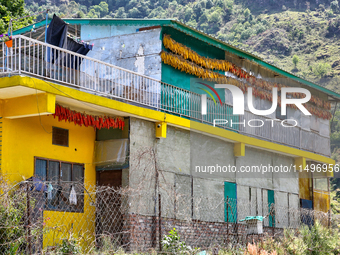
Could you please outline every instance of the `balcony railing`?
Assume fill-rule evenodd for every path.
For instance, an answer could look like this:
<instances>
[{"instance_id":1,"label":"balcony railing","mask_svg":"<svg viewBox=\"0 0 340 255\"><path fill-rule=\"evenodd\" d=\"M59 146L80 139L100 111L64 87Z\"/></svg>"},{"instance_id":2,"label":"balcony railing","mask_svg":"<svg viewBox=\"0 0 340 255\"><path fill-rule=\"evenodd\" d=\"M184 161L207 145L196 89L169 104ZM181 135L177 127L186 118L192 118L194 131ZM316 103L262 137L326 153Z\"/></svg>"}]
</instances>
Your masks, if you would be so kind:
<instances>
[{"instance_id":1,"label":"balcony railing","mask_svg":"<svg viewBox=\"0 0 340 255\"><path fill-rule=\"evenodd\" d=\"M270 124L259 128L247 127L248 119L262 119L266 124L272 122L265 121L266 117L260 117L246 111L245 116L237 116L232 114L232 106L225 104L216 104L208 97L207 102L207 115L201 115L201 96L196 93L173 86L152 78L82 55L23 36L13 36L13 48L7 48L4 43L0 43L0 75L25 74L79 89L93 94L174 114L204 123L213 124L214 119L223 119L228 120L228 124L218 126L221 128L228 129L251 136L328 156L330 156L330 145L329 138L309 131L305 131L299 127L284 128L279 121L273 121L273 129ZM241 124L231 126L230 122L242 122L246 121L246 126Z\"/></svg>"}]
</instances>

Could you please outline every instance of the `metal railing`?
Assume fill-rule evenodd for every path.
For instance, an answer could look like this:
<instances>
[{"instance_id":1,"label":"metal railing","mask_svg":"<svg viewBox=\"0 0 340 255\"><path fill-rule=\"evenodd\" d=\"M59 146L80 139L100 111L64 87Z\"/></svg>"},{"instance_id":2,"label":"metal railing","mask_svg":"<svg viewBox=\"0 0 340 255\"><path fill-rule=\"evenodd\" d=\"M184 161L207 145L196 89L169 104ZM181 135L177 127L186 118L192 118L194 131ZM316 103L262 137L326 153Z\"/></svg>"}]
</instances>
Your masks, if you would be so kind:
<instances>
[{"instance_id":1,"label":"metal railing","mask_svg":"<svg viewBox=\"0 0 340 255\"><path fill-rule=\"evenodd\" d=\"M201 95L160 81L107 63L20 35L13 37L13 47L8 49L4 42L0 43L0 74L25 74L73 87L98 95L174 114L204 123L213 124L214 119L223 119L229 122L218 127L231 130L270 141L325 155L330 156L329 138L309 131L305 131L298 127L284 128L279 121L273 121L274 128L271 124L270 118L257 116L247 111L244 116L232 115L232 106L225 104L216 104L208 97L207 102L207 115L201 115ZM249 127L247 123L251 119L261 119L267 124L257 128ZM246 125L241 124L231 125L231 121L241 123L245 121Z\"/></svg>"}]
</instances>

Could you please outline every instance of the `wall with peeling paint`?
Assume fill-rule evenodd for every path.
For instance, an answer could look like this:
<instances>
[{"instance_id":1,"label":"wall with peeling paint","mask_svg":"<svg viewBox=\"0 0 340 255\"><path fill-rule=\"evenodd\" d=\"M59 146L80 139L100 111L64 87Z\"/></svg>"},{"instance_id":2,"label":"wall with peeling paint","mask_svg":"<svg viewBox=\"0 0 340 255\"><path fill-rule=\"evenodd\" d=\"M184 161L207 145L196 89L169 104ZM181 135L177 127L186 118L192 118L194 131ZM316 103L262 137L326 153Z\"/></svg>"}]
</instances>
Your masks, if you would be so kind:
<instances>
[{"instance_id":1,"label":"wall with peeling paint","mask_svg":"<svg viewBox=\"0 0 340 255\"><path fill-rule=\"evenodd\" d=\"M162 47L162 42L160 39L161 28L127 34L116 35L105 37L105 34L102 34L102 38L93 39L89 39L89 43L94 45L93 50L89 52L87 56L93 58L130 70L140 74L152 77L161 81L161 61L160 54ZM128 33L131 30L127 30Z\"/></svg>"}]
</instances>

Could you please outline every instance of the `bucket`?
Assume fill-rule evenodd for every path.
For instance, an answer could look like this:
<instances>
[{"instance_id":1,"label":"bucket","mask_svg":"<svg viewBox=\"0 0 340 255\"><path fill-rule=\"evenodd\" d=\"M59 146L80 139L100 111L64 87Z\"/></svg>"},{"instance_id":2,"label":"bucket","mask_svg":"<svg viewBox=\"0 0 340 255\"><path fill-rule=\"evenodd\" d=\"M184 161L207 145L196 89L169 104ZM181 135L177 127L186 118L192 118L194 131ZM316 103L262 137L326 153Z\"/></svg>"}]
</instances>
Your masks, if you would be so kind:
<instances>
[{"instance_id":1,"label":"bucket","mask_svg":"<svg viewBox=\"0 0 340 255\"><path fill-rule=\"evenodd\" d=\"M5 42L5 43L8 48L11 48L13 45L13 40L9 40Z\"/></svg>"}]
</instances>

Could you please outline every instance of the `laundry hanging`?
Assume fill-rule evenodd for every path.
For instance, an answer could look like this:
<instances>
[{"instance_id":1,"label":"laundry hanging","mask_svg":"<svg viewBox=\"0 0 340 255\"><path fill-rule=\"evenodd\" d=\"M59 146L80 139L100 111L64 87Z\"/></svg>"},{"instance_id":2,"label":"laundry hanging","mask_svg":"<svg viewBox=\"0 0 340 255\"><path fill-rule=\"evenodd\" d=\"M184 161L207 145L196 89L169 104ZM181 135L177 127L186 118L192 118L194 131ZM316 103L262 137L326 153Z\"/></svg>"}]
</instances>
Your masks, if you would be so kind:
<instances>
[{"instance_id":1,"label":"laundry hanging","mask_svg":"<svg viewBox=\"0 0 340 255\"><path fill-rule=\"evenodd\" d=\"M47 193L47 197L50 201L52 199L52 195L53 185L52 187L51 183L49 183L46 193Z\"/></svg>"},{"instance_id":2,"label":"laundry hanging","mask_svg":"<svg viewBox=\"0 0 340 255\"><path fill-rule=\"evenodd\" d=\"M76 192L74 188L74 186L72 186L69 198L70 204L76 205L77 203L77 199Z\"/></svg>"},{"instance_id":3,"label":"laundry hanging","mask_svg":"<svg viewBox=\"0 0 340 255\"><path fill-rule=\"evenodd\" d=\"M68 27L67 23L54 14L52 19L47 29L46 42L50 44L61 48L65 48L67 44L67 35ZM58 58L58 53L56 50L49 48L47 52L47 62L54 62L54 60Z\"/></svg>"},{"instance_id":4,"label":"laundry hanging","mask_svg":"<svg viewBox=\"0 0 340 255\"><path fill-rule=\"evenodd\" d=\"M85 56L93 47L93 45L89 45L85 43L82 42L80 43L69 37L67 37L67 50L72 51L74 52ZM74 56L70 54L67 54L64 62L65 63L67 67L72 68L77 70L81 63L82 59L81 57Z\"/></svg>"}]
</instances>

